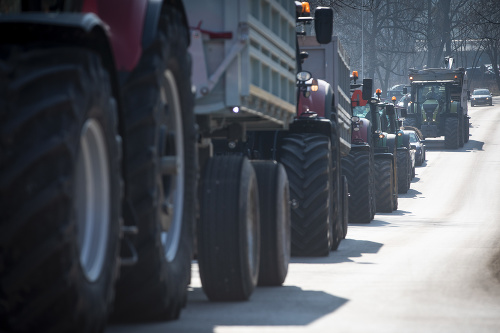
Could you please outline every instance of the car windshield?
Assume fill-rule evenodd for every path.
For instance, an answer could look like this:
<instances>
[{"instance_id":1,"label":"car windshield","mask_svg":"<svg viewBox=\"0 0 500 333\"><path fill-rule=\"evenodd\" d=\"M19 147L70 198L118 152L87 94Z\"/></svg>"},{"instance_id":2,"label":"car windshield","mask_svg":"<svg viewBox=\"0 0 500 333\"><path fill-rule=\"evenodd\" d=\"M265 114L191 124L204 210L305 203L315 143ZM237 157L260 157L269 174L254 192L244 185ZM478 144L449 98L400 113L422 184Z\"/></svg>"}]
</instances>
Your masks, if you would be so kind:
<instances>
[{"instance_id":1,"label":"car windshield","mask_svg":"<svg viewBox=\"0 0 500 333\"><path fill-rule=\"evenodd\" d=\"M417 139L417 137L415 133L409 133L409 138L411 143L419 141Z\"/></svg>"},{"instance_id":2,"label":"car windshield","mask_svg":"<svg viewBox=\"0 0 500 333\"><path fill-rule=\"evenodd\" d=\"M490 94L489 90L485 89L481 89L479 90L475 90L473 91L473 95L490 95Z\"/></svg>"}]
</instances>

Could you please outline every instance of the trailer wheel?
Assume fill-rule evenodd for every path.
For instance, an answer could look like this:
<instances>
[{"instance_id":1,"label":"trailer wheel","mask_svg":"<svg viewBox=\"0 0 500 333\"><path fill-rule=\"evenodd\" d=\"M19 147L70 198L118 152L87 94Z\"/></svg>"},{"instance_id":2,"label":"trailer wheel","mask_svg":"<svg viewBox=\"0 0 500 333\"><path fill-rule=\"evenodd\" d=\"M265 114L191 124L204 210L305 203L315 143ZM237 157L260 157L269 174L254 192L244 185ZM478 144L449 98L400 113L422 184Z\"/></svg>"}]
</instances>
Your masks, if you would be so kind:
<instances>
[{"instance_id":1,"label":"trailer wheel","mask_svg":"<svg viewBox=\"0 0 500 333\"><path fill-rule=\"evenodd\" d=\"M126 131L125 144L125 157L126 205L124 211L126 225L138 226L138 234L131 239L138 255L138 262L134 266L123 266L117 288L114 319L121 321L152 320L169 320L178 318L181 310L187 300L187 288L190 278L193 241L193 230L196 207L196 188L195 131L190 76L190 59L187 52L188 32L183 26L181 13L167 6L160 21L158 36L151 46L145 50L136 69L131 73L123 87L123 96L125 115L124 123Z\"/></svg>"},{"instance_id":2,"label":"trailer wheel","mask_svg":"<svg viewBox=\"0 0 500 333\"><path fill-rule=\"evenodd\" d=\"M375 175L376 201L376 206L377 212L387 213L391 213L394 208L394 195L393 191L394 187L394 183L393 161L389 159L384 159L375 159Z\"/></svg>"},{"instance_id":3,"label":"trailer wheel","mask_svg":"<svg viewBox=\"0 0 500 333\"><path fill-rule=\"evenodd\" d=\"M411 167L411 163L409 153L407 150L401 150L397 152L397 175L398 189L398 193L407 193L409 189L411 180L411 174L412 172Z\"/></svg>"},{"instance_id":4,"label":"trailer wheel","mask_svg":"<svg viewBox=\"0 0 500 333\"><path fill-rule=\"evenodd\" d=\"M112 98L110 80L97 55L85 49L60 47L44 48L37 46L1 46L0 97L2 120L0 124L0 209L2 216L0 223L0 331L51 332L55 331L90 332L103 330L114 295L113 291L118 272L118 257L122 192L121 181L121 150L115 99Z\"/></svg>"},{"instance_id":5,"label":"trailer wheel","mask_svg":"<svg viewBox=\"0 0 500 333\"><path fill-rule=\"evenodd\" d=\"M343 235L343 239L345 239L348 231L349 217L349 196L348 181L346 176L342 176L342 209L342 217Z\"/></svg>"},{"instance_id":6,"label":"trailer wheel","mask_svg":"<svg viewBox=\"0 0 500 333\"><path fill-rule=\"evenodd\" d=\"M369 223L373 218L375 210L375 204L373 199L375 195L373 179L373 158L369 150L364 151L352 151L349 155L342 159L342 173L347 179L350 196L348 201L349 213L349 223Z\"/></svg>"},{"instance_id":7,"label":"trailer wheel","mask_svg":"<svg viewBox=\"0 0 500 333\"><path fill-rule=\"evenodd\" d=\"M290 260L291 246L291 238L289 191L289 185L287 175L283 166L273 161L251 161L256 173L259 191L260 220L261 242L261 253L258 285L267 286L277 286L282 285L286 277Z\"/></svg>"},{"instance_id":8,"label":"trailer wheel","mask_svg":"<svg viewBox=\"0 0 500 333\"><path fill-rule=\"evenodd\" d=\"M291 238L292 244L291 250L292 256L328 256L331 248L331 222L329 218L330 214L331 176L331 142L327 136L315 134L302 133L298 134L291 134L283 138L280 150L280 162L285 166L290 184L290 197L292 204L291 224L292 228Z\"/></svg>"},{"instance_id":9,"label":"trailer wheel","mask_svg":"<svg viewBox=\"0 0 500 333\"><path fill-rule=\"evenodd\" d=\"M228 155L212 157L207 163L201 183L201 203L200 216L197 230L198 256L199 267L203 290L209 299L213 301L237 301L249 299L257 283L259 274L260 240L259 192L255 171L246 157Z\"/></svg>"},{"instance_id":10,"label":"trailer wheel","mask_svg":"<svg viewBox=\"0 0 500 333\"><path fill-rule=\"evenodd\" d=\"M445 121L445 136L444 145L446 149L457 149L459 146L459 137L458 139L459 132L459 125L458 118L454 117L447 117Z\"/></svg>"}]
</instances>

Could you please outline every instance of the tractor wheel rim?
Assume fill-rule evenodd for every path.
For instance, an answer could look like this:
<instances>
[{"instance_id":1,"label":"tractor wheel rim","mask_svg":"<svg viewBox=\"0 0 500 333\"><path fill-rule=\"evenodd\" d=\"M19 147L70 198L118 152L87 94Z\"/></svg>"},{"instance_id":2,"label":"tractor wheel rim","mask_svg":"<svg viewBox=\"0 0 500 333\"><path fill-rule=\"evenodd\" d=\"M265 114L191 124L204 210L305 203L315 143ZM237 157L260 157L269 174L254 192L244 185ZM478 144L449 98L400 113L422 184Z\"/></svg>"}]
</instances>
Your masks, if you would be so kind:
<instances>
[{"instance_id":1,"label":"tractor wheel rim","mask_svg":"<svg viewBox=\"0 0 500 333\"><path fill-rule=\"evenodd\" d=\"M163 168L160 184L161 188L160 193L161 197L160 202L161 240L166 260L171 261L175 258L180 242L183 219L185 176L184 141L182 118L182 111L179 94L175 78L173 74L170 70L166 70L164 74L167 83L162 91L162 96L163 102L166 107L166 118L167 122L164 128L163 138L164 146L161 148L160 155L164 164L169 166Z\"/></svg>"},{"instance_id":2,"label":"tractor wheel rim","mask_svg":"<svg viewBox=\"0 0 500 333\"><path fill-rule=\"evenodd\" d=\"M80 264L87 279L92 282L96 281L102 272L106 255L110 222L110 181L108 156L104 133L98 121L94 119L87 119L82 128L80 138L80 150L77 160L76 168L75 207L78 231L78 245L80 256Z\"/></svg>"}]
</instances>

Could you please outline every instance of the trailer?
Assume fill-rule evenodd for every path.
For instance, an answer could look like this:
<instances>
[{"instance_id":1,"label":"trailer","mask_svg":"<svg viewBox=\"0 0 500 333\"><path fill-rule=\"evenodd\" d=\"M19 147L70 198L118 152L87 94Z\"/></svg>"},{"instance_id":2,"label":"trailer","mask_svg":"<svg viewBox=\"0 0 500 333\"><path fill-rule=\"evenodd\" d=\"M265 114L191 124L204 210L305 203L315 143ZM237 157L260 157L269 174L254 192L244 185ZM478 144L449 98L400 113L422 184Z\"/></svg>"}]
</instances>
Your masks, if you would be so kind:
<instances>
[{"instance_id":1,"label":"trailer","mask_svg":"<svg viewBox=\"0 0 500 333\"><path fill-rule=\"evenodd\" d=\"M255 2L244 1L211 1L193 0L186 4L191 34L190 52L193 59L193 83L196 87L195 115L198 126L198 152L200 169L199 208L196 237L198 263L204 292L210 300L247 300L257 285L281 285L285 279L291 255L326 255L340 242L342 229L334 225L333 215L332 170L329 163L325 164L326 173L318 173L320 177L326 176L319 201L313 201L325 211L314 223L304 223L297 214L307 207L303 193L297 194L298 182L308 183L296 173L301 166L288 163L297 156L297 136L308 135L312 145L317 146L319 136L325 143L317 147L330 147L332 125L328 119L297 119L297 106L299 99L297 84L300 67L296 45L296 25L314 21L320 26L325 26L331 36L332 8L317 9L314 19L305 11L309 7L301 3L268 0ZM324 150L319 163L324 163ZM317 238L310 238L307 234L315 234Z\"/></svg>"}]
</instances>

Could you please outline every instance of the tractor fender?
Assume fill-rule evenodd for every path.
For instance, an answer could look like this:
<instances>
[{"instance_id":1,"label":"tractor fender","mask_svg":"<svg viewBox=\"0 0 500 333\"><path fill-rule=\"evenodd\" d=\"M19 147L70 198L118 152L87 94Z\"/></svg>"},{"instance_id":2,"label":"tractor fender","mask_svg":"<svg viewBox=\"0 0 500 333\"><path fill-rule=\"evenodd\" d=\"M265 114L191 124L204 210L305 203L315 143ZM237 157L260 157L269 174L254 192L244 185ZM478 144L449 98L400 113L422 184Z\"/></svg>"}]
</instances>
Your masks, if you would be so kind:
<instances>
[{"instance_id":1,"label":"tractor fender","mask_svg":"<svg viewBox=\"0 0 500 333\"><path fill-rule=\"evenodd\" d=\"M363 142L367 143L371 143L371 133L372 131L371 126L371 122L367 119L362 117L359 121L359 129L356 131L353 130L351 136L351 141L354 143Z\"/></svg>"},{"instance_id":2,"label":"tractor fender","mask_svg":"<svg viewBox=\"0 0 500 333\"><path fill-rule=\"evenodd\" d=\"M312 111L316 113L318 117L323 117L329 120L333 112L332 108L333 102L333 90L330 84L323 80L318 79L318 91L311 91L309 96L305 97L302 93L299 97L298 116L308 111Z\"/></svg>"},{"instance_id":3,"label":"tractor fender","mask_svg":"<svg viewBox=\"0 0 500 333\"><path fill-rule=\"evenodd\" d=\"M388 151L391 152L395 152L397 147L396 144L396 135L394 134L386 134L386 146L388 147Z\"/></svg>"},{"instance_id":4,"label":"tractor fender","mask_svg":"<svg viewBox=\"0 0 500 333\"><path fill-rule=\"evenodd\" d=\"M66 12L54 14L52 13L48 14L40 12L28 12L30 13L12 14L4 15L0 16L0 43L5 44L20 44L37 43L41 45L61 44L68 46L81 46L91 49L100 55L104 66L109 72L114 95L119 96L118 90L117 73L107 26L98 16L93 13L72 13Z\"/></svg>"},{"instance_id":5,"label":"tractor fender","mask_svg":"<svg viewBox=\"0 0 500 333\"><path fill-rule=\"evenodd\" d=\"M329 119L313 118L307 118L303 119L299 118L289 125L289 132L294 133L320 133L330 138L333 132L332 124Z\"/></svg>"},{"instance_id":6,"label":"tractor fender","mask_svg":"<svg viewBox=\"0 0 500 333\"><path fill-rule=\"evenodd\" d=\"M351 144L351 152L358 151L370 151L371 148L369 144L365 143L361 144Z\"/></svg>"},{"instance_id":7,"label":"tractor fender","mask_svg":"<svg viewBox=\"0 0 500 333\"><path fill-rule=\"evenodd\" d=\"M376 159L387 159L394 160L394 155L391 153L374 153L375 160Z\"/></svg>"},{"instance_id":8,"label":"tractor fender","mask_svg":"<svg viewBox=\"0 0 500 333\"><path fill-rule=\"evenodd\" d=\"M410 135L408 133L404 133L403 131L403 147L410 147Z\"/></svg>"}]
</instances>

